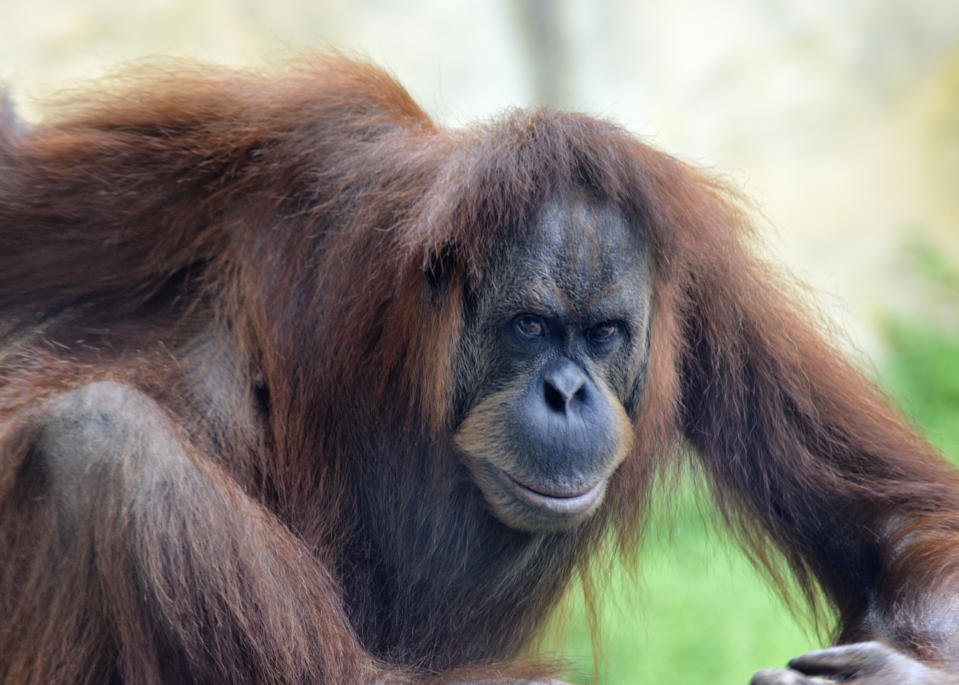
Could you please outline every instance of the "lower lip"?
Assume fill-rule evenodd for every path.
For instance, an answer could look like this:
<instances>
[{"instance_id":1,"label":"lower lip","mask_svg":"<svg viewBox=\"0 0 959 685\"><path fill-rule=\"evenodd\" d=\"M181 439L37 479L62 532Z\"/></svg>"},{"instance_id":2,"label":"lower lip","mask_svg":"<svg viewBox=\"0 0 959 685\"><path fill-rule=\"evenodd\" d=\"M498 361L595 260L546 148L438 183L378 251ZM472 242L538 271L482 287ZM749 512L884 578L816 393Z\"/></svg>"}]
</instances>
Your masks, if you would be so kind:
<instances>
[{"instance_id":1,"label":"lower lip","mask_svg":"<svg viewBox=\"0 0 959 685\"><path fill-rule=\"evenodd\" d=\"M570 496L561 496L545 494L531 489L518 481L501 469L493 467L497 477L510 493L526 505L557 517L570 517L580 515L591 510L601 497L605 489L605 480L601 480L586 490Z\"/></svg>"}]
</instances>

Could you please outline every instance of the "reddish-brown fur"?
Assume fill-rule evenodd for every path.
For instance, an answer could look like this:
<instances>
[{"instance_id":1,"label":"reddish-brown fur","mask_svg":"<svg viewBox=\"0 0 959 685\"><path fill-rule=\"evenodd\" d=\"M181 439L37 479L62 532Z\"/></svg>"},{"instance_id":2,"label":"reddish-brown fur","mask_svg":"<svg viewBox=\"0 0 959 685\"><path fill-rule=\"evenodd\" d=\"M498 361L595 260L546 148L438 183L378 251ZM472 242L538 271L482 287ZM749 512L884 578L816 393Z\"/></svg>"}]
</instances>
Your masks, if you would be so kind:
<instances>
[{"instance_id":1,"label":"reddish-brown fur","mask_svg":"<svg viewBox=\"0 0 959 685\"><path fill-rule=\"evenodd\" d=\"M0 544L0 678L7 682L100 682L116 674L133 683L184 677L224 682L352 682L409 678L514 659L536 634L570 580L612 531L627 550L638 540L648 487L685 436L712 482L722 513L759 562L774 574L783 557L810 599L818 585L837 611L841 639L881 638L927 659L950 661L957 653L956 629L936 614L938 595L953 592L959 572L959 488L955 474L899 417L879 390L833 347L774 270L751 255L749 223L723 185L600 120L549 110L511 113L498 123L462 131L439 130L398 85L371 67L334 58L270 77L185 67L121 78L102 93L65 100L41 126L0 131ZM456 457L450 437L464 294L480 277L492 253L550 197L585 184L647 231L656 262L651 357L632 450L613 478L601 511L576 532L534 535L507 529L490 517ZM141 389L161 406L190 460L171 487L192 494L190 509L167 511L164 497L145 489L146 517L119 508L119 477L103 481L99 515L66 531L29 458L32 430L47 405L65 390L107 378ZM424 273L444 273L442 300L424 296ZM245 531L224 541L219 531Z\"/></svg>"}]
</instances>

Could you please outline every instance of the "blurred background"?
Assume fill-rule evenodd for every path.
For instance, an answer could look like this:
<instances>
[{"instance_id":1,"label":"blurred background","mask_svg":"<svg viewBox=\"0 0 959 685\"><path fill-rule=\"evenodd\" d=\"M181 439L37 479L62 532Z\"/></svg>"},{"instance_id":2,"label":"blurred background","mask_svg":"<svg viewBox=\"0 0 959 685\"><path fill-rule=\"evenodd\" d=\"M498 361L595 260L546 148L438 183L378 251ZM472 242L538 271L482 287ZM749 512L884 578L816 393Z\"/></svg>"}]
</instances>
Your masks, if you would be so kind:
<instances>
[{"instance_id":1,"label":"blurred background","mask_svg":"<svg viewBox=\"0 0 959 685\"><path fill-rule=\"evenodd\" d=\"M149 56L180 56L263 69L303 52L335 48L367 57L392 71L439 122L455 126L495 116L509 107L550 104L614 119L661 149L725 175L755 199L769 254L785 262L813 288L814 296L848 338L850 352L894 394L947 456L959 459L959 3L954 0L733 0L487 0L481 4L441 0L233 0L83 0L0 0L0 81L8 83L23 119L41 120L43 98ZM602 616L603 650L593 654L580 604L571 596L567 637L549 639L546 647L565 655L575 682L741 684L758 668L779 664L820 642L801 617L797 623L723 536L710 528L710 510L685 489L660 505L638 579L614 571Z\"/></svg>"}]
</instances>

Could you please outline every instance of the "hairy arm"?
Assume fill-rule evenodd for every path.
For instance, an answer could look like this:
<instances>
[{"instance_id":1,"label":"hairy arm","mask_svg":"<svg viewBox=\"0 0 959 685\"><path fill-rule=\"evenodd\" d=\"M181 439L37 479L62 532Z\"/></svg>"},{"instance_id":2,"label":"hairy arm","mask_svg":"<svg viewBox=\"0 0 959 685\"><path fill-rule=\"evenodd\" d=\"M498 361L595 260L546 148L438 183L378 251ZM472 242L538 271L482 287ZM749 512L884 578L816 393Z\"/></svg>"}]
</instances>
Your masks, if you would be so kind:
<instances>
[{"instance_id":1,"label":"hairy arm","mask_svg":"<svg viewBox=\"0 0 959 685\"><path fill-rule=\"evenodd\" d=\"M717 485L720 505L729 523L775 577L777 547L811 600L819 586L839 617L838 642L879 641L883 644L797 660L806 673L840 677L839 663L860 674L849 682L885 684L926 666L959 672L959 627L956 620L959 579L959 485L954 469L906 425L882 392L836 350L811 322L814 318L781 294L762 265L740 254L725 273L739 273L737 282L714 280L711 288L695 291L694 342L684 366L685 428ZM909 682L927 682L912 674ZM710 281L709 269L700 284Z\"/></svg>"},{"instance_id":2,"label":"hairy arm","mask_svg":"<svg viewBox=\"0 0 959 685\"><path fill-rule=\"evenodd\" d=\"M193 453L155 402L131 387L112 382L96 382L54 398L19 445L26 448L16 479L3 502L2 532L7 543L0 596L6 619L0 629L0 678L22 682L105 682L118 675L126 682L394 682L394 677L381 670L354 640L333 579L293 535L208 459Z\"/></svg>"}]
</instances>

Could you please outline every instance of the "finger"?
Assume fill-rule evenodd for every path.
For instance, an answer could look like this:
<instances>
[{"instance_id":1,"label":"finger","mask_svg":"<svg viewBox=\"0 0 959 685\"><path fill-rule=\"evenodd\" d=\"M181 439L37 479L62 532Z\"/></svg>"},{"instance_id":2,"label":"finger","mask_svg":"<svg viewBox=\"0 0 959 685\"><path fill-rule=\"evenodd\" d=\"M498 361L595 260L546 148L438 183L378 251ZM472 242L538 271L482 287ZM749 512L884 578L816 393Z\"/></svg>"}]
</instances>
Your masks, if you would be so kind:
<instances>
[{"instance_id":1,"label":"finger","mask_svg":"<svg viewBox=\"0 0 959 685\"><path fill-rule=\"evenodd\" d=\"M792 659L788 664L790 668L812 675L827 675L848 678L859 674L867 667L873 671L888 659L889 651L885 646L877 642L865 642L853 644L837 646L811 652Z\"/></svg>"},{"instance_id":2,"label":"finger","mask_svg":"<svg viewBox=\"0 0 959 685\"><path fill-rule=\"evenodd\" d=\"M813 677L809 677L795 670L775 669L766 669L756 673L750 681L750 685L832 685L834 681Z\"/></svg>"}]
</instances>

